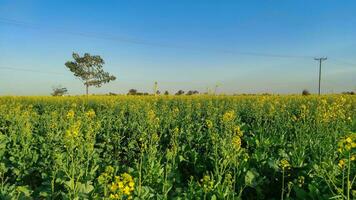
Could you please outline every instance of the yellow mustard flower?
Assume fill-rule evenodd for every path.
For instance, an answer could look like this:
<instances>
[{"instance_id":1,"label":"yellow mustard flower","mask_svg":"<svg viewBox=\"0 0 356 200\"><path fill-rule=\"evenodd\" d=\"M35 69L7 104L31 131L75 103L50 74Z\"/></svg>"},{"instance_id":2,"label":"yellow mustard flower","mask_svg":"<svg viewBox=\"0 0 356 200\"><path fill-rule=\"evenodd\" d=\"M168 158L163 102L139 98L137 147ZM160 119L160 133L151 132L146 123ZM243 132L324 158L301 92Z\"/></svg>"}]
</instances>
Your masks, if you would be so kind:
<instances>
[{"instance_id":1,"label":"yellow mustard flower","mask_svg":"<svg viewBox=\"0 0 356 200\"><path fill-rule=\"evenodd\" d=\"M82 122L78 121L76 122L67 129L65 136L67 138L75 138L79 136L80 129L81 125L81 123Z\"/></svg>"},{"instance_id":2,"label":"yellow mustard flower","mask_svg":"<svg viewBox=\"0 0 356 200\"><path fill-rule=\"evenodd\" d=\"M129 186L130 188L134 188L135 185L134 182L130 181L132 182L129 182Z\"/></svg>"},{"instance_id":3,"label":"yellow mustard flower","mask_svg":"<svg viewBox=\"0 0 356 200\"><path fill-rule=\"evenodd\" d=\"M240 137L244 136L243 135L243 133L240 127L241 126L235 125L233 128L233 130L234 134L235 134Z\"/></svg>"},{"instance_id":4,"label":"yellow mustard flower","mask_svg":"<svg viewBox=\"0 0 356 200\"><path fill-rule=\"evenodd\" d=\"M149 120L153 121L154 120L156 116L154 111L153 110L149 110L147 115Z\"/></svg>"},{"instance_id":5,"label":"yellow mustard flower","mask_svg":"<svg viewBox=\"0 0 356 200\"><path fill-rule=\"evenodd\" d=\"M233 137L232 141L236 149L239 150L241 147L241 138L240 137L236 135L236 136Z\"/></svg>"},{"instance_id":6,"label":"yellow mustard flower","mask_svg":"<svg viewBox=\"0 0 356 200\"><path fill-rule=\"evenodd\" d=\"M339 159L338 166L341 168L343 168L345 165L346 164L345 159L341 159L340 161Z\"/></svg>"},{"instance_id":7,"label":"yellow mustard flower","mask_svg":"<svg viewBox=\"0 0 356 200\"><path fill-rule=\"evenodd\" d=\"M129 186L125 186L123 190L123 193L127 195L130 195L131 193L130 187Z\"/></svg>"},{"instance_id":8,"label":"yellow mustard flower","mask_svg":"<svg viewBox=\"0 0 356 200\"><path fill-rule=\"evenodd\" d=\"M115 176L115 181L112 183L110 188L111 194L112 195L114 196L122 199L124 197L131 199L132 197L132 193L134 190L134 185L135 187L134 181L131 175L127 173L124 173L119 176Z\"/></svg>"},{"instance_id":9,"label":"yellow mustard flower","mask_svg":"<svg viewBox=\"0 0 356 200\"><path fill-rule=\"evenodd\" d=\"M75 114L73 110L71 109L70 109L67 114L66 117L69 119L73 119Z\"/></svg>"},{"instance_id":10,"label":"yellow mustard flower","mask_svg":"<svg viewBox=\"0 0 356 200\"><path fill-rule=\"evenodd\" d=\"M354 155L353 154L350 158L351 161L355 161L356 160L356 156Z\"/></svg>"},{"instance_id":11,"label":"yellow mustard flower","mask_svg":"<svg viewBox=\"0 0 356 200\"><path fill-rule=\"evenodd\" d=\"M355 139L356 135L355 133L351 133L350 135L345 137L338 142L338 150L341 154L342 153L345 151L347 152L354 148L356 148L356 146Z\"/></svg>"},{"instance_id":12,"label":"yellow mustard flower","mask_svg":"<svg viewBox=\"0 0 356 200\"><path fill-rule=\"evenodd\" d=\"M224 123L229 122L235 119L235 113L232 109L231 111L226 112L223 116L222 119Z\"/></svg>"},{"instance_id":13,"label":"yellow mustard flower","mask_svg":"<svg viewBox=\"0 0 356 200\"><path fill-rule=\"evenodd\" d=\"M206 124L207 128L211 129L213 126L213 122L210 120L206 120Z\"/></svg>"},{"instance_id":14,"label":"yellow mustard flower","mask_svg":"<svg viewBox=\"0 0 356 200\"><path fill-rule=\"evenodd\" d=\"M284 159L282 159L279 164L279 166L283 169L281 170L290 169L291 166L288 160Z\"/></svg>"},{"instance_id":15,"label":"yellow mustard flower","mask_svg":"<svg viewBox=\"0 0 356 200\"><path fill-rule=\"evenodd\" d=\"M119 195L117 194L110 194L109 198L112 199L119 199Z\"/></svg>"},{"instance_id":16,"label":"yellow mustard flower","mask_svg":"<svg viewBox=\"0 0 356 200\"><path fill-rule=\"evenodd\" d=\"M348 137L344 140L348 143L352 143L352 141L351 137Z\"/></svg>"},{"instance_id":17,"label":"yellow mustard flower","mask_svg":"<svg viewBox=\"0 0 356 200\"><path fill-rule=\"evenodd\" d=\"M91 118L95 117L96 114L94 110L92 109L90 109L90 110L86 112L86 116L89 118Z\"/></svg>"}]
</instances>

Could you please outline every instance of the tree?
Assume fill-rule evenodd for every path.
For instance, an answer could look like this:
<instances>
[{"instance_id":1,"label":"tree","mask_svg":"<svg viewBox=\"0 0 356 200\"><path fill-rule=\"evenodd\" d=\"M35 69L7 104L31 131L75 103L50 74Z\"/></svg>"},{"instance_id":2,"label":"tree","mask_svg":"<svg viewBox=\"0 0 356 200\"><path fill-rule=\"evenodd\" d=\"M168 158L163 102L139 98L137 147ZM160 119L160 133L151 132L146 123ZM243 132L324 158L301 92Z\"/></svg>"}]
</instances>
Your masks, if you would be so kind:
<instances>
[{"instance_id":1,"label":"tree","mask_svg":"<svg viewBox=\"0 0 356 200\"><path fill-rule=\"evenodd\" d=\"M342 94L347 95L355 95L355 92L353 91L345 91L347 92L342 92Z\"/></svg>"},{"instance_id":2,"label":"tree","mask_svg":"<svg viewBox=\"0 0 356 200\"><path fill-rule=\"evenodd\" d=\"M164 95L169 95L169 92L166 90L164 93Z\"/></svg>"},{"instance_id":3,"label":"tree","mask_svg":"<svg viewBox=\"0 0 356 200\"><path fill-rule=\"evenodd\" d=\"M178 93L177 91L175 95L183 95L185 92L183 90L179 90Z\"/></svg>"},{"instance_id":4,"label":"tree","mask_svg":"<svg viewBox=\"0 0 356 200\"><path fill-rule=\"evenodd\" d=\"M108 92L110 93L107 95L112 96L117 96L117 94L112 92Z\"/></svg>"},{"instance_id":5,"label":"tree","mask_svg":"<svg viewBox=\"0 0 356 200\"><path fill-rule=\"evenodd\" d=\"M157 80L154 84L154 89L153 94L155 95L159 95L160 93L158 90L158 83Z\"/></svg>"},{"instance_id":6,"label":"tree","mask_svg":"<svg viewBox=\"0 0 356 200\"><path fill-rule=\"evenodd\" d=\"M128 93L126 94L131 95L136 95L137 94L137 90L135 89L130 89Z\"/></svg>"},{"instance_id":7,"label":"tree","mask_svg":"<svg viewBox=\"0 0 356 200\"><path fill-rule=\"evenodd\" d=\"M82 58L78 53L73 53L72 56L74 60L75 61L66 61L65 65L72 73L82 81L86 88L86 94L88 95L90 86L101 87L103 83L107 83L116 79L116 77L103 70L103 66L105 63L103 59L99 56L97 55L93 55L93 56L86 52Z\"/></svg>"},{"instance_id":8,"label":"tree","mask_svg":"<svg viewBox=\"0 0 356 200\"><path fill-rule=\"evenodd\" d=\"M306 89L304 89L302 92L303 97L304 96L306 96L310 95L310 92Z\"/></svg>"},{"instance_id":9,"label":"tree","mask_svg":"<svg viewBox=\"0 0 356 200\"><path fill-rule=\"evenodd\" d=\"M65 95L68 91L67 88L58 86L53 88L53 92L50 94L53 96L61 96Z\"/></svg>"},{"instance_id":10,"label":"tree","mask_svg":"<svg viewBox=\"0 0 356 200\"><path fill-rule=\"evenodd\" d=\"M198 94L200 93L196 90L190 90L185 94L188 95L193 95Z\"/></svg>"}]
</instances>

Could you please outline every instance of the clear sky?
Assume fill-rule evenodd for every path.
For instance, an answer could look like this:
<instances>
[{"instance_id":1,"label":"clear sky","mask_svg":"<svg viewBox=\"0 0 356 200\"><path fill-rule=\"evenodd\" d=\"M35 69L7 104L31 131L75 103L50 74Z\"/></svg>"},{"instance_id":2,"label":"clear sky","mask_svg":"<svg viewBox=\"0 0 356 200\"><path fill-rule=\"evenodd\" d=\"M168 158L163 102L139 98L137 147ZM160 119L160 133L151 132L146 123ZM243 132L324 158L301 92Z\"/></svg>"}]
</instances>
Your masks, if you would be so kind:
<instances>
[{"instance_id":1,"label":"clear sky","mask_svg":"<svg viewBox=\"0 0 356 200\"><path fill-rule=\"evenodd\" d=\"M214 0L177 0L173 1L140 0L104 0L62 0L58 1L38 0L0 0L0 95L48 95L57 84L68 88L70 94L82 94L85 90L82 83L71 75L64 65L66 61L71 59L71 52L98 54L107 62L103 68L117 76L117 80L102 87L91 91L97 93L125 93L131 88L149 92L153 91L153 85L156 80L161 91L175 92L179 89L204 91L218 84L218 93L245 93L262 92L285 93L299 93L305 88L313 92L317 92L318 66L313 57L327 56L328 60L323 63L322 84L322 93L356 90L356 1L332 0L236 0L230 1Z\"/></svg>"}]
</instances>

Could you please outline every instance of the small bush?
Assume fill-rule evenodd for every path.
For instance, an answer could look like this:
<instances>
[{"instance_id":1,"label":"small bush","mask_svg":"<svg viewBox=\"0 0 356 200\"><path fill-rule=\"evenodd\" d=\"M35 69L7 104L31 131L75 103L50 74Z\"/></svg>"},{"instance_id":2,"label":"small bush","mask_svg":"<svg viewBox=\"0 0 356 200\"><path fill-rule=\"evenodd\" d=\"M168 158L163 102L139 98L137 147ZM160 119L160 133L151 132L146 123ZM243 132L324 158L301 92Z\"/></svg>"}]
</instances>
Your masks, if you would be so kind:
<instances>
[{"instance_id":1,"label":"small bush","mask_svg":"<svg viewBox=\"0 0 356 200\"><path fill-rule=\"evenodd\" d=\"M304 89L302 92L303 97L304 96L306 96L310 95L310 92L306 89Z\"/></svg>"}]
</instances>

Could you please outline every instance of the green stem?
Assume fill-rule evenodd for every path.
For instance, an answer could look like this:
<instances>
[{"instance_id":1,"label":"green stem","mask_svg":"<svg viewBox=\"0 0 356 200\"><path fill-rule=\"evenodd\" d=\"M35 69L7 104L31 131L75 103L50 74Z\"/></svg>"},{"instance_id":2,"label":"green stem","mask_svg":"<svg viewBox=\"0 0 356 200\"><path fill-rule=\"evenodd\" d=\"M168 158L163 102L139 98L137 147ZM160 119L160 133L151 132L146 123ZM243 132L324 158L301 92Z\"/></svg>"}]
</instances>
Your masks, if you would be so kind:
<instances>
[{"instance_id":1,"label":"green stem","mask_svg":"<svg viewBox=\"0 0 356 200\"><path fill-rule=\"evenodd\" d=\"M344 197L344 190L345 182L344 184L345 178L345 168L341 169L343 170L342 181L342 188L341 192L342 191L341 193Z\"/></svg>"},{"instance_id":2,"label":"green stem","mask_svg":"<svg viewBox=\"0 0 356 200\"><path fill-rule=\"evenodd\" d=\"M142 168L143 156L143 152L141 151L140 161L139 166L139 181L138 194L140 198L142 186Z\"/></svg>"},{"instance_id":3,"label":"green stem","mask_svg":"<svg viewBox=\"0 0 356 200\"><path fill-rule=\"evenodd\" d=\"M351 163L351 158L350 158L351 156L349 151L348 161L348 165L347 180L347 200L350 200L350 192L351 188L350 183L350 171L351 165L350 167Z\"/></svg>"},{"instance_id":4,"label":"green stem","mask_svg":"<svg viewBox=\"0 0 356 200\"><path fill-rule=\"evenodd\" d=\"M284 176L285 172L283 168L282 175L282 186L281 199L282 200L284 199Z\"/></svg>"}]
</instances>

